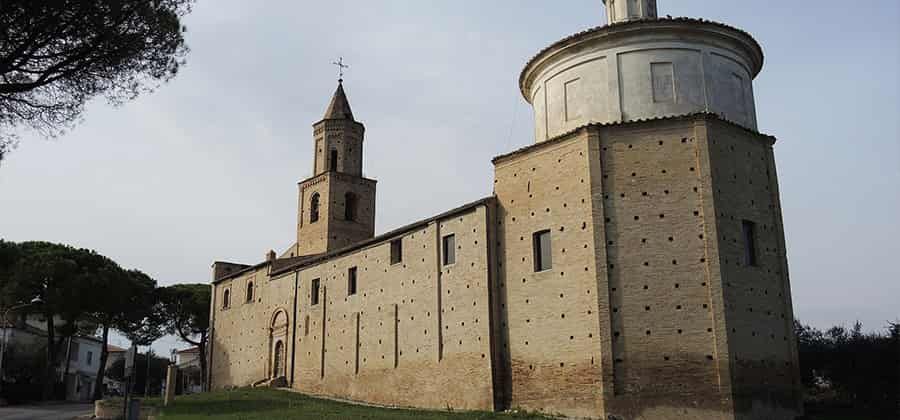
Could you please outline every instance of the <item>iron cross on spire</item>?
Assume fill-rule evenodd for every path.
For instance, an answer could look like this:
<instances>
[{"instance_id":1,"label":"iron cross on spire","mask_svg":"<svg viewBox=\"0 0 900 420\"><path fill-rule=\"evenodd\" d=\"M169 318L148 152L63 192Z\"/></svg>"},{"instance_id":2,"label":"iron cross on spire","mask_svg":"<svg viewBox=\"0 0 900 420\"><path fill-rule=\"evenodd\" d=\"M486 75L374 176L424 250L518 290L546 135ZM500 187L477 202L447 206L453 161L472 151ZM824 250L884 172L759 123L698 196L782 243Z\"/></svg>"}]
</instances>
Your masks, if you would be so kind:
<instances>
[{"instance_id":1,"label":"iron cross on spire","mask_svg":"<svg viewBox=\"0 0 900 420\"><path fill-rule=\"evenodd\" d=\"M343 62L343 57L340 57L339 60L332 63L333 64L339 67L339 82L343 82L344 71L349 68L349 65L345 65Z\"/></svg>"}]
</instances>

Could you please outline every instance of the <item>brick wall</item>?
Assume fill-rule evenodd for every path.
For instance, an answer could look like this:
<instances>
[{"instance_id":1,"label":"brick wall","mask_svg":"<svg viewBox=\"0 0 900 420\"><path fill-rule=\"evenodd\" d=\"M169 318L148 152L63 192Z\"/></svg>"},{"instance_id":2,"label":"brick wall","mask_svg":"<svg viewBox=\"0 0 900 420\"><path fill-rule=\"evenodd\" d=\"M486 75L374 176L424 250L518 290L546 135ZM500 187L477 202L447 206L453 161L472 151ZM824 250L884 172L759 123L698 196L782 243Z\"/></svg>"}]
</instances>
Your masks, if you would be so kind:
<instances>
[{"instance_id":1,"label":"brick wall","mask_svg":"<svg viewBox=\"0 0 900 420\"><path fill-rule=\"evenodd\" d=\"M577 416L595 416L603 411L601 374L601 329L598 311L598 268L594 256L596 244L592 206L590 143L585 135L579 134L566 140L543 145L527 153L496 161L495 191L498 201L498 282L504 314L501 318L501 329L507 329L501 346L507 348L511 373L510 394L512 407ZM532 235L543 230L550 230L552 249L552 269L535 273Z\"/></svg>"},{"instance_id":2,"label":"brick wall","mask_svg":"<svg viewBox=\"0 0 900 420\"><path fill-rule=\"evenodd\" d=\"M708 168L702 157L705 152L705 138L697 128L698 122L689 119L600 128L600 171L594 181L602 185L602 208L609 305L612 392L607 394L609 412L630 418L636 416L708 419L730 418L729 382L727 357L722 354L727 342L722 333L717 281L710 273L717 251L710 247L709 229L716 219L711 213Z\"/></svg>"},{"instance_id":3,"label":"brick wall","mask_svg":"<svg viewBox=\"0 0 900 420\"><path fill-rule=\"evenodd\" d=\"M492 211L490 205L482 205L460 214L455 214L358 250L300 269L297 293L297 312L291 314L296 323L296 355L292 365L290 358L292 348L288 346L288 368L293 367L293 387L307 393L340 397L379 404L420 407L489 410L494 408L491 340L490 281L491 263L488 257L488 221ZM215 342L212 373L215 388L246 385L268 378L272 353L269 327L275 313L283 308L292 311L294 275L288 274L270 281L264 272L258 272L261 293L259 302L248 304L236 300L233 290L231 309L215 308ZM455 236L455 264L445 266L441 258L442 238L451 234ZM214 285L217 294L243 287L254 273ZM403 242L403 260L395 265L390 263L390 242L397 239ZM348 295L348 269L357 268L357 295ZM311 285L314 278L319 280L319 302L312 306Z\"/></svg>"},{"instance_id":4,"label":"brick wall","mask_svg":"<svg viewBox=\"0 0 900 420\"><path fill-rule=\"evenodd\" d=\"M231 386L247 386L261 380L268 379L271 365L270 330L276 313L280 311L290 315L293 307L293 294L294 276L291 274L272 279L268 275L268 266L262 268L214 285L213 289L214 297L213 334L210 369L213 389L221 389ZM247 284L252 281L254 285L254 298L251 303L246 300ZM230 304L228 308L223 308L223 295L227 289L230 294ZM291 351L290 341L285 341L287 354Z\"/></svg>"},{"instance_id":5,"label":"brick wall","mask_svg":"<svg viewBox=\"0 0 900 420\"><path fill-rule=\"evenodd\" d=\"M380 404L445 409L519 408L582 417L635 419L786 419L800 413L795 344L791 336L792 310L771 137L756 134L706 114L662 120L606 126L591 126L495 159L494 199L440 216L272 278L267 265L215 284L214 331L212 371L214 388L247 385L271 376L274 342L287 339L287 372L294 388L306 392ZM552 268L536 272L533 234L550 231ZM747 267L743 221L754 223L757 263ZM446 266L442 259L443 237L455 235L456 263ZM390 260L391 240L403 241L403 261L392 265ZM253 280L259 295L252 304L243 302L246 284ZM357 268L357 294L348 296L348 269ZM311 283L319 278L319 303L312 305ZM231 290L231 308L220 307L223 290ZM282 310L290 327L271 329L278 322ZM335 202L323 196L321 217Z\"/></svg>"},{"instance_id":6,"label":"brick wall","mask_svg":"<svg viewBox=\"0 0 900 420\"><path fill-rule=\"evenodd\" d=\"M772 147L773 140L764 136L755 135L723 123L710 121L708 130L718 236L719 258L725 304L725 315L732 368L733 391L738 418L791 418L800 407L799 380L793 331L793 320L780 208ZM752 222L754 229L756 262L751 266L747 260L743 223Z\"/></svg>"}]
</instances>

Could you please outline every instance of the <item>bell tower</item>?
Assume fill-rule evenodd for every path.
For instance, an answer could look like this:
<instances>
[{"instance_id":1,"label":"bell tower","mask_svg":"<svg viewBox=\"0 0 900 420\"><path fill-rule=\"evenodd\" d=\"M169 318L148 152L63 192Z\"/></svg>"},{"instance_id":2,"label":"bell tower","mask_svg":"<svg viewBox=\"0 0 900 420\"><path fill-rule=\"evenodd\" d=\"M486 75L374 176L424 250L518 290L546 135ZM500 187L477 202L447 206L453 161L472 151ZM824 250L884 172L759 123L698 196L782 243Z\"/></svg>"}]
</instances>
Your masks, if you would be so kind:
<instances>
[{"instance_id":1,"label":"bell tower","mask_svg":"<svg viewBox=\"0 0 900 420\"><path fill-rule=\"evenodd\" d=\"M355 120L341 79L322 120L313 125L314 149L313 176L299 183L299 195L297 237L297 252L299 256L322 254L374 237L376 181L363 177L362 164L365 126Z\"/></svg>"}]
</instances>

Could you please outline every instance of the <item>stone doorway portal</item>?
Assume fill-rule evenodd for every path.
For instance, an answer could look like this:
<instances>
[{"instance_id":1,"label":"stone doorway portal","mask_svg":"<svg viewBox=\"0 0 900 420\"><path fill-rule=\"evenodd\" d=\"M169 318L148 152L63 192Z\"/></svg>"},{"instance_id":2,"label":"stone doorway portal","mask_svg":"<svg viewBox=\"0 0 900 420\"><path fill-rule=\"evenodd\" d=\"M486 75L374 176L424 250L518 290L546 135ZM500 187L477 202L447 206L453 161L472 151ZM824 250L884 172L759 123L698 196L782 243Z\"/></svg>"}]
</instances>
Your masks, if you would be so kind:
<instances>
[{"instance_id":1,"label":"stone doorway portal","mask_svg":"<svg viewBox=\"0 0 900 420\"><path fill-rule=\"evenodd\" d=\"M270 379L274 379L282 377L287 377L286 366L286 347L288 328L288 317L286 311L279 309L273 314L270 326L269 350L269 373Z\"/></svg>"}]
</instances>

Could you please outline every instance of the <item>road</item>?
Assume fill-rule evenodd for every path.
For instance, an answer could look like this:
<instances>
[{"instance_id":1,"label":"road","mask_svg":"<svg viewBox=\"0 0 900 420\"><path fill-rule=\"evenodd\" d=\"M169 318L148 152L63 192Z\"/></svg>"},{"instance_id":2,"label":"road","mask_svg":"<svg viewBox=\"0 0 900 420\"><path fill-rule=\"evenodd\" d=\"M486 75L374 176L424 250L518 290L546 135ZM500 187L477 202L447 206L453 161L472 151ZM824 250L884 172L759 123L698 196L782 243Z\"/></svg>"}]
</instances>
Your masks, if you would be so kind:
<instances>
[{"instance_id":1,"label":"road","mask_svg":"<svg viewBox=\"0 0 900 420\"><path fill-rule=\"evenodd\" d=\"M87 414L93 414L93 404L55 404L53 405L25 406L20 406L0 407L0 420L70 420L75 417Z\"/></svg>"}]
</instances>

